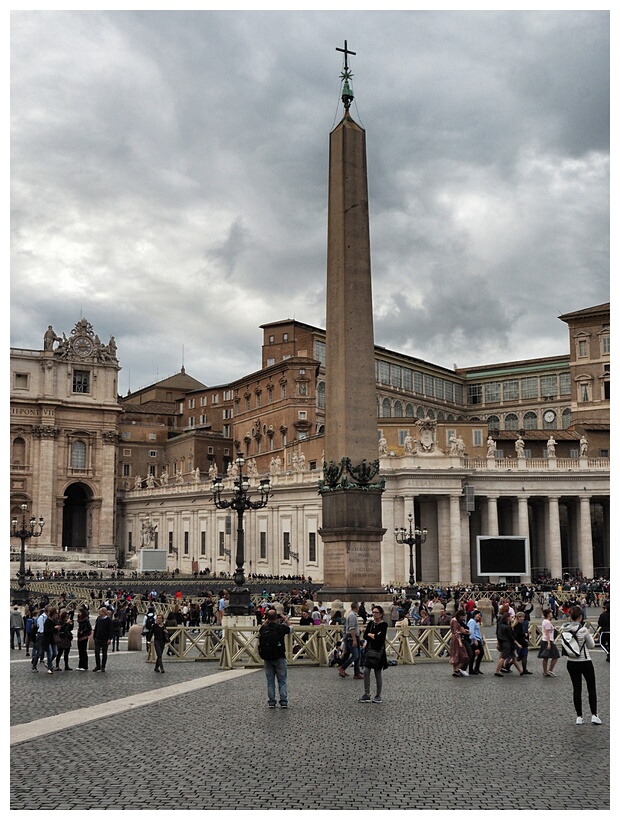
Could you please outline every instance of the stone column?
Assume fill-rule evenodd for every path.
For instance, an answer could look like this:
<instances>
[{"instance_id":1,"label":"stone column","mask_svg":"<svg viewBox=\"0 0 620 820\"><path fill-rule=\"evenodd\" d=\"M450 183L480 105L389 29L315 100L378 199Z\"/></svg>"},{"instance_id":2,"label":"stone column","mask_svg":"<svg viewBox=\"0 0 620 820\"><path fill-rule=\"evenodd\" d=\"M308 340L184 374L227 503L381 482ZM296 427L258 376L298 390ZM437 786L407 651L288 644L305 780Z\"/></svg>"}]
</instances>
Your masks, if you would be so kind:
<instances>
[{"instance_id":1,"label":"stone column","mask_svg":"<svg viewBox=\"0 0 620 820\"><path fill-rule=\"evenodd\" d=\"M562 563L561 540L559 509L559 497L548 497L548 504L547 508L548 520L548 542L546 546L546 559L552 578L561 578L562 574Z\"/></svg>"},{"instance_id":2,"label":"stone column","mask_svg":"<svg viewBox=\"0 0 620 820\"><path fill-rule=\"evenodd\" d=\"M461 494L457 495L450 495L450 555L451 559L449 583L457 583L463 580L462 561L461 521L460 508Z\"/></svg>"},{"instance_id":3,"label":"stone column","mask_svg":"<svg viewBox=\"0 0 620 820\"><path fill-rule=\"evenodd\" d=\"M591 522L590 497L581 495L579 498L580 505L578 555L580 569L585 578L592 578L594 574L593 548Z\"/></svg>"},{"instance_id":4,"label":"stone column","mask_svg":"<svg viewBox=\"0 0 620 820\"><path fill-rule=\"evenodd\" d=\"M497 496L489 495L487 498L487 520L488 530L487 534L491 536L499 535L498 513L497 502Z\"/></svg>"},{"instance_id":5,"label":"stone column","mask_svg":"<svg viewBox=\"0 0 620 820\"><path fill-rule=\"evenodd\" d=\"M527 538L528 560L528 565L530 568L530 574L529 574L521 579L526 583L531 583L531 563L532 558L531 553L531 547L529 539L529 522L528 501L527 497L518 497L517 501L518 507L517 515L518 523L518 527L517 534Z\"/></svg>"}]
</instances>

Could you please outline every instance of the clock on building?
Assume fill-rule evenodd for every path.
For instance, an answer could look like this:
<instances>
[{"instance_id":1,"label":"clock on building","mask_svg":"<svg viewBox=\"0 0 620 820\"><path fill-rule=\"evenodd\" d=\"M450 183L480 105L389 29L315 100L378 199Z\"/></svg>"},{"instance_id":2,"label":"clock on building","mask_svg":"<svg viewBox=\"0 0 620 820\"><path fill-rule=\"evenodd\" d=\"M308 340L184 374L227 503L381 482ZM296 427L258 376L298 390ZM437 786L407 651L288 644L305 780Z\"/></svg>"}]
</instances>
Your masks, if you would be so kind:
<instances>
[{"instance_id":1,"label":"clock on building","mask_svg":"<svg viewBox=\"0 0 620 820\"><path fill-rule=\"evenodd\" d=\"M548 410L544 412L543 418L545 422L550 423L554 421L555 417L555 414L553 410Z\"/></svg>"},{"instance_id":2,"label":"clock on building","mask_svg":"<svg viewBox=\"0 0 620 820\"><path fill-rule=\"evenodd\" d=\"M82 357L87 356L91 354L93 350L93 344L91 340L87 337L77 337L73 342L72 346L75 354Z\"/></svg>"}]
</instances>

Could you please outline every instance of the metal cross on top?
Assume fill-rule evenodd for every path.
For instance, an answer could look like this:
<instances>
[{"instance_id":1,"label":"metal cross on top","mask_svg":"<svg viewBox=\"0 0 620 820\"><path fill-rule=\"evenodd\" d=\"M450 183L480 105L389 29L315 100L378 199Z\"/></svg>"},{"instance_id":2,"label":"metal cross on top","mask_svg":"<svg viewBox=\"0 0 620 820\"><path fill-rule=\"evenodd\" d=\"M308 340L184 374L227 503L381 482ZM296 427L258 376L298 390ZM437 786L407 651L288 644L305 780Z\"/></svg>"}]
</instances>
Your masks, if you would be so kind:
<instances>
[{"instance_id":1,"label":"metal cross on top","mask_svg":"<svg viewBox=\"0 0 620 820\"><path fill-rule=\"evenodd\" d=\"M336 48L336 50L344 53L345 57L345 61L344 66L345 72L348 72L348 54L356 55L356 52L348 50L347 43L346 39L344 42L344 48Z\"/></svg>"}]
</instances>

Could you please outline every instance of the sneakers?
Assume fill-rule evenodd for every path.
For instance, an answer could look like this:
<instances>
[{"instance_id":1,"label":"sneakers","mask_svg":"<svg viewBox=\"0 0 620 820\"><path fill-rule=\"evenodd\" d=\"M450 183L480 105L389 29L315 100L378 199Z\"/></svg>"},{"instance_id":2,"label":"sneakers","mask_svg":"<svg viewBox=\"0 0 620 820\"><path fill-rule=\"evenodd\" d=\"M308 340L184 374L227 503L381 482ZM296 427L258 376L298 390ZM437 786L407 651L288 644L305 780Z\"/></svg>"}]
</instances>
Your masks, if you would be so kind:
<instances>
[{"instance_id":1,"label":"sneakers","mask_svg":"<svg viewBox=\"0 0 620 820\"><path fill-rule=\"evenodd\" d=\"M271 709L275 709L275 703L273 704L268 704L268 708Z\"/></svg>"},{"instance_id":2,"label":"sneakers","mask_svg":"<svg viewBox=\"0 0 620 820\"><path fill-rule=\"evenodd\" d=\"M557 675L556 673L552 671L548 671L547 675L553 677L557 677Z\"/></svg>"},{"instance_id":3,"label":"sneakers","mask_svg":"<svg viewBox=\"0 0 620 820\"><path fill-rule=\"evenodd\" d=\"M365 703L369 703L371 702L371 698L369 694L364 694L359 698L358 702Z\"/></svg>"},{"instance_id":4,"label":"sneakers","mask_svg":"<svg viewBox=\"0 0 620 820\"><path fill-rule=\"evenodd\" d=\"M600 725L602 722L598 715L592 715L591 722L591 723Z\"/></svg>"},{"instance_id":5,"label":"sneakers","mask_svg":"<svg viewBox=\"0 0 620 820\"><path fill-rule=\"evenodd\" d=\"M461 669L460 672L460 676L469 676L469 672L467 670Z\"/></svg>"},{"instance_id":6,"label":"sneakers","mask_svg":"<svg viewBox=\"0 0 620 820\"><path fill-rule=\"evenodd\" d=\"M382 703L382 698L379 696L375 696L372 700L373 703Z\"/></svg>"},{"instance_id":7,"label":"sneakers","mask_svg":"<svg viewBox=\"0 0 620 820\"><path fill-rule=\"evenodd\" d=\"M576 725L583 725L583 717L579 716L576 719Z\"/></svg>"},{"instance_id":8,"label":"sneakers","mask_svg":"<svg viewBox=\"0 0 620 820\"><path fill-rule=\"evenodd\" d=\"M288 707L288 703L281 703L280 706L283 709L287 709Z\"/></svg>"}]
</instances>

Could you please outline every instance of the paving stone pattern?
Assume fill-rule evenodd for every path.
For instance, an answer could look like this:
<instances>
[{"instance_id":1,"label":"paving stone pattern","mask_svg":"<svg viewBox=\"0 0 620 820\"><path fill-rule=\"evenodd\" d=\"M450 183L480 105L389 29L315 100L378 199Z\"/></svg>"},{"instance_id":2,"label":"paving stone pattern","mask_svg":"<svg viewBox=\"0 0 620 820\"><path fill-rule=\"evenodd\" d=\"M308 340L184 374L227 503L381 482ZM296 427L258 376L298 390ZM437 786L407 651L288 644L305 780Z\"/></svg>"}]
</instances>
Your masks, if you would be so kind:
<instances>
[{"instance_id":1,"label":"paving stone pattern","mask_svg":"<svg viewBox=\"0 0 620 820\"><path fill-rule=\"evenodd\" d=\"M448 662L391 667L384 672L383 704L358 704L364 682L338 676L336 668L289 668L289 710L267 709L265 677L262 671L220 683L14 745L11 749L10 809L39 810L53 797L53 807L60 810L205 809L346 810L350 809L499 810L606 810L610 808L609 743L609 665L600 651L594 658L602 726L591 725L584 688L585 725L576 727L570 683L563 659L557 663L558 678L543 678L536 658L531 659L532 676L507 675L498 680L490 663L483 664L483 677L453 679ZM32 673L23 652L11 651L11 726L220 672L214 662L167 663L164 677L154 673L143 652L111 652L106 673ZM582 785L577 802L565 784L576 760ZM352 785L343 768L352 755L358 762L361 776ZM39 775L32 773L32 757L46 761ZM309 762L311 749L318 749L320 766ZM370 770L375 783L370 799L366 779Z\"/></svg>"}]
</instances>

